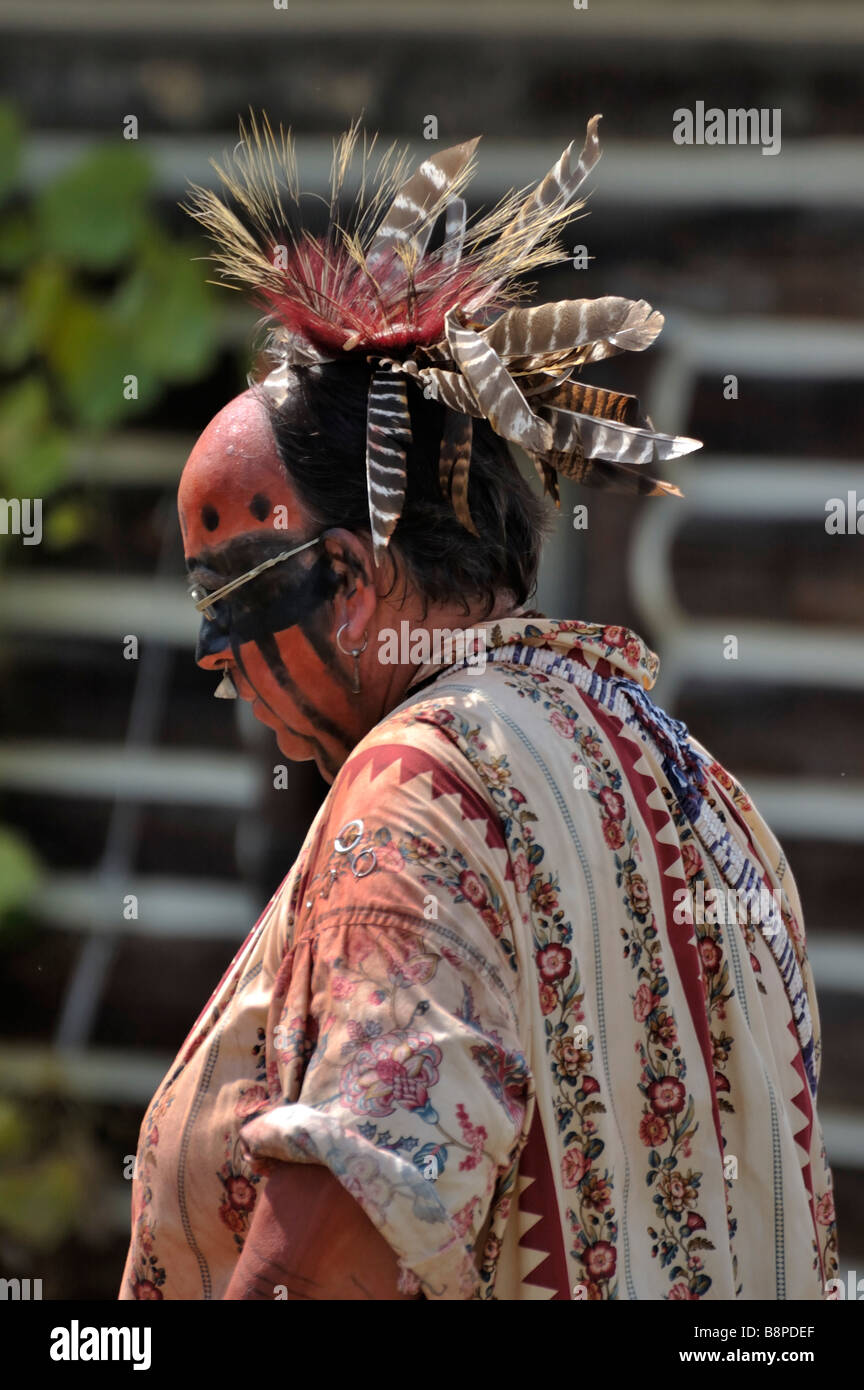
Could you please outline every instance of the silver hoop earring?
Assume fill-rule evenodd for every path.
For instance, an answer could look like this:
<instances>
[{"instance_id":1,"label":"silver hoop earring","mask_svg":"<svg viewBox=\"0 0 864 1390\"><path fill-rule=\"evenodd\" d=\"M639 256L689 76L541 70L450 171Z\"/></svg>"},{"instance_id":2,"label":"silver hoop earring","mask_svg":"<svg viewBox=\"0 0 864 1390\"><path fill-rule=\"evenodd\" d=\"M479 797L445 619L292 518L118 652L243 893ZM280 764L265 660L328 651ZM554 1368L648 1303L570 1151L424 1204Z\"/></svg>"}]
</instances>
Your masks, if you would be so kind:
<instances>
[{"instance_id":1,"label":"silver hoop earring","mask_svg":"<svg viewBox=\"0 0 864 1390\"><path fill-rule=\"evenodd\" d=\"M349 622L344 622L336 634L336 641L340 651L347 655L351 655L354 659L354 666L352 686L352 693L356 694L360 692L359 667L359 655L366 649L368 641L368 633L364 631L363 644L361 647L352 649L348 651L342 646L340 638L343 631L349 626Z\"/></svg>"}]
</instances>

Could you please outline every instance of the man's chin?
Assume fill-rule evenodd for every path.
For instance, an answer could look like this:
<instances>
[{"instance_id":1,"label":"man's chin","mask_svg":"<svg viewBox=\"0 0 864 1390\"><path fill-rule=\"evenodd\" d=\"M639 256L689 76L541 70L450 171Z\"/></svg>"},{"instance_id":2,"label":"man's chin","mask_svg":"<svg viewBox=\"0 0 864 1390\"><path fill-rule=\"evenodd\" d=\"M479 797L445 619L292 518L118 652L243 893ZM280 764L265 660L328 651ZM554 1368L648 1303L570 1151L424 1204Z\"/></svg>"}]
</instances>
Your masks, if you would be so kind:
<instances>
[{"instance_id":1,"label":"man's chin","mask_svg":"<svg viewBox=\"0 0 864 1390\"><path fill-rule=\"evenodd\" d=\"M324 764L320 755L309 742L286 734L283 738L277 731L276 736L277 744L280 750L289 761L296 762L314 761L323 780L330 786L335 779L335 771Z\"/></svg>"},{"instance_id":2,"label":"man's chin","mask_svg":"<svg viewBox=\"0 0 864 1390\"><path fill-rule=\"evenodd\" d=\"M303 762L312 760L315 756L312 746L308 741L286 731L286 730L274 730L277 745L284 756L293 762Z\"/></svg>"},{"instance_id":3,"label":"man's chin","mask_svg":"<svg viewBox=\"0 0 864 1390\"><path fill-rule=\"evenodd\" d=\"M314 756L313 747L310 741L289 730L267 706L258 697L252 701L252 711L256 719L273 733L279 750L289 761L296 762L308 761Z\"/></svg>"}]
</instances>

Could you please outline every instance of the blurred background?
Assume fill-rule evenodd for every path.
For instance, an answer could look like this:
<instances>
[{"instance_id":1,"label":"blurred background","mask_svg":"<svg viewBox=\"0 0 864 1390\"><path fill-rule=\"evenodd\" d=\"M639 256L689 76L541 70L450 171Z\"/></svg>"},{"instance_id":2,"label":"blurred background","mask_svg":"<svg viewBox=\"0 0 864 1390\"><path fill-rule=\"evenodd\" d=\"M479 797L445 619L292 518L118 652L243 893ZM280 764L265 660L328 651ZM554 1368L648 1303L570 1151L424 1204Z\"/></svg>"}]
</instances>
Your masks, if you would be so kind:
<instances>
[{"instance_id":1,"label":"blurred background","mask_svg":"<svg viewBox=\"0 0 864 1390\"><path fill-rule=\"evenodd\" d=\"M682 504L602 498L564 482L558 529L545 560L538 606L550 615L634 626L662 656L658 698L742 780L783 843L801 891L825 1030L821 1111L835 1175L842 1269L864 1269L864 932L860 907L864 811L864 536L826 533L826 502L864 494L862 458L864 167L864 28L858 3L589 1L411 3L253 0L4 0L0 20L0 494L44 499L42 544L0 534L0 1275L43 1279L43 1297L115 1298L127 1243L131 1168L144 1106L238 945L291 864L325 788L311 765L293 765L289 794L271 790L277 747L241 706L211 699L214 681L194 667L195 616L187 597L173 497L185 457L208 418L245 384L255 315L236 296L207 284L206 247L177 205L190 181L214 181L207 159L231 148L250 104L295 129L304 190L326 191L331 141L361 111L368 128L428 154L423 122L438 119L437 149L482 133L470 209L539 178L599 110L604 157L591 179L590 215L566 234L592 258L583 270L567 264L542 278L540 299L617 294L650 300L668 319L655 349L591 369L587 379L637 393L659 429L701 437L705 449L669 472L687 494ZM674 145L674 110L706 106L780 109L782 151ZM588 530L573 529L573 505L588 502Z\"/></svg>"}]
</instances>

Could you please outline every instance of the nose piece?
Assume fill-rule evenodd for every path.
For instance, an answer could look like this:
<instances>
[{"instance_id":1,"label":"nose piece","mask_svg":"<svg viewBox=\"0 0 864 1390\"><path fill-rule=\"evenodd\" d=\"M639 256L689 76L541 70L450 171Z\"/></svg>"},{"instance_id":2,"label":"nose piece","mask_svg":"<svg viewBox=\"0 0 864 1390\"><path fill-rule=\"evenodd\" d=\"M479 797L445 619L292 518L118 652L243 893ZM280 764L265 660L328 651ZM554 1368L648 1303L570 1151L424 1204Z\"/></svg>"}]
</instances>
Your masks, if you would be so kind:
<instances>
[{"instance_id":1,"label":"nose piece","mask_svg":"<svg viewBox=\"0 0 864 1390\"><path fill-rule=\"evenodd\" d=\"M238 697L238 693L232 681L230 674L226 670L222 679L214 692L214 698L236 700Z\"/></svg>"}]
</instances>

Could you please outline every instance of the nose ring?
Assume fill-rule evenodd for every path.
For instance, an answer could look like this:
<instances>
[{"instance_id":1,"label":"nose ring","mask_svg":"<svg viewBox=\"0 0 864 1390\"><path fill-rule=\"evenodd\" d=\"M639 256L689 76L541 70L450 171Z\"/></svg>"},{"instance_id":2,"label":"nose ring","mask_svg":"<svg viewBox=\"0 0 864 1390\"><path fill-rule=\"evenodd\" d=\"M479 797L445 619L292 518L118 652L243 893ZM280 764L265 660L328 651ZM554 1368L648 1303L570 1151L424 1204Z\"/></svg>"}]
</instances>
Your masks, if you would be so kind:
<instances>
[{"instance_id":1,"label":"nose ring","mask_svg":"<svg viewBox=\"0 0 864 1390\"><path fill-rule=\"evenodd\" d=\"M214 692L214 698L234 700L238 698L238 694L227 669L223 674L222 679Z\"/></svg>"}]
</instances>

